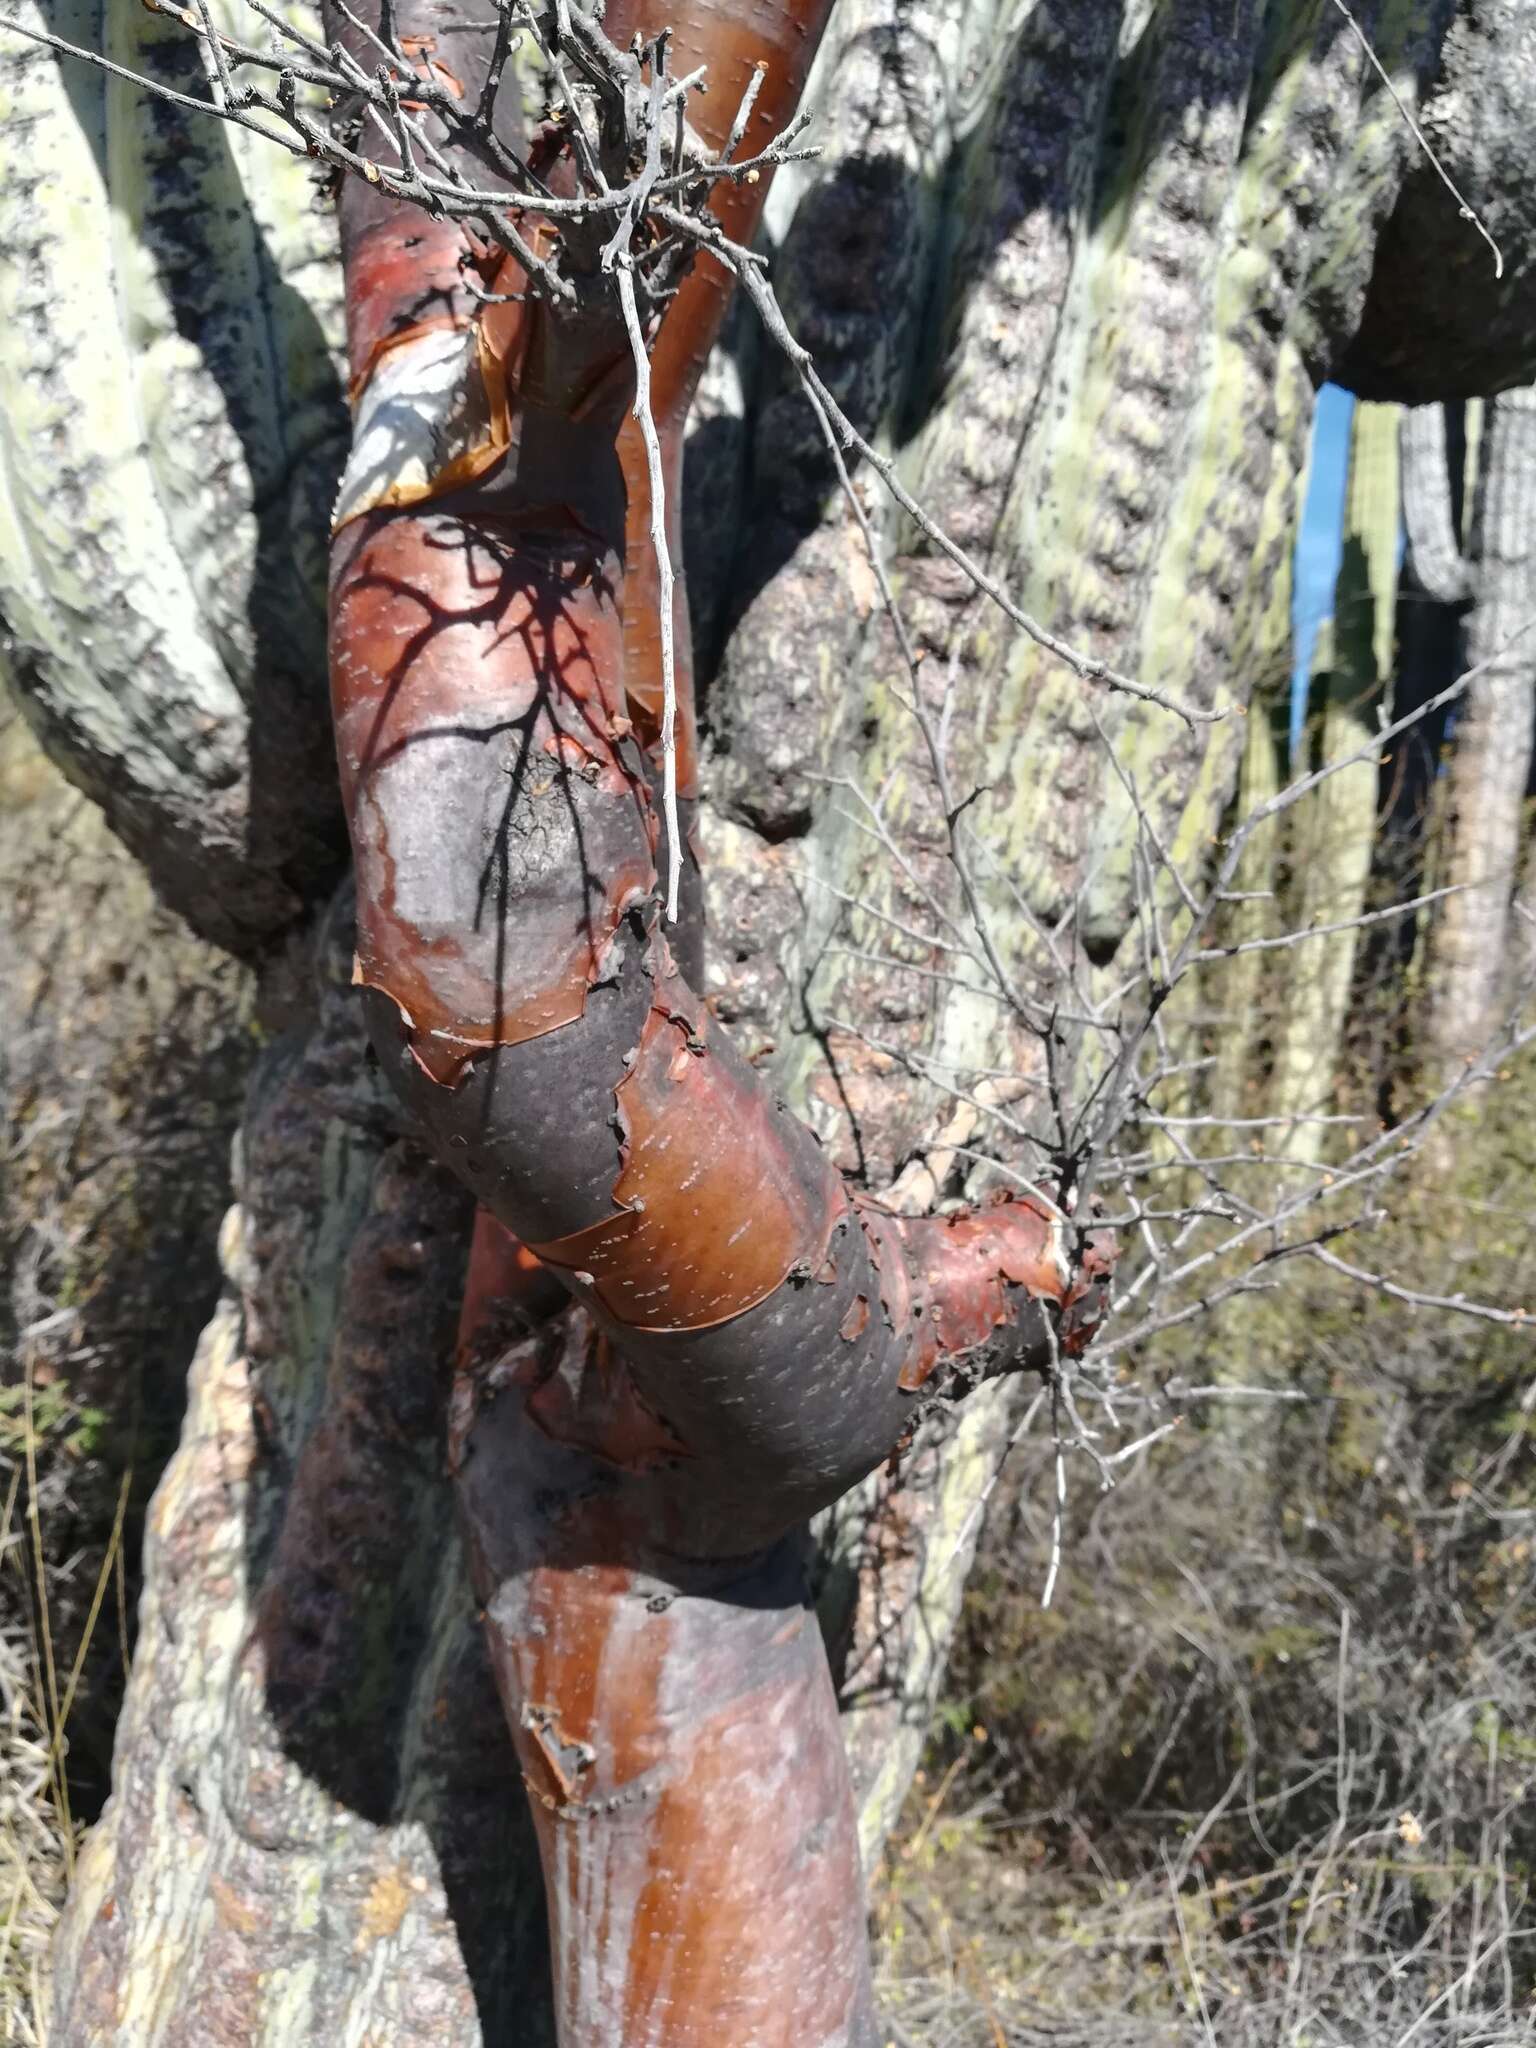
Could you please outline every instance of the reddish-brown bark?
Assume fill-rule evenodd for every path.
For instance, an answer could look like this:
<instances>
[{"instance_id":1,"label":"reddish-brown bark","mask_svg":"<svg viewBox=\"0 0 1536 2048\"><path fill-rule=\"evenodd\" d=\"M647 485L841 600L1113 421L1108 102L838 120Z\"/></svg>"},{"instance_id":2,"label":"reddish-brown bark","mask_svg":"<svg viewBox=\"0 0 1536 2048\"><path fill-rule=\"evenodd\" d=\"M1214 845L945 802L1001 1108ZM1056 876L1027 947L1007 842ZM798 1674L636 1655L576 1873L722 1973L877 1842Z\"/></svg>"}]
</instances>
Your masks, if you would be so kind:
<instances>
[{"instance_id":1,"label":"reddish-brown bark","mask_svg":"<svg viewBox=\"0 0 1536 2048\"><path fill-rule=\"evenodd\" d=\"M482 1324L460 1374L452 1455L496 1672L538 1826L548 1895L561 2040L583 2043L865 2048L873 2032L856 1839L830 1678L793 1537L745 1555L702 1555L669 1474L684 1451L664 1422L644 1409L601 1334L575 1309L535 1336L498 1347L495 1317Z\"/></svg>"},{"instance_id":2,"label":"reddish-brown bark","mask_svg":"<svg viewBox=\"0 0 1536 2048\"><path fill-rule=\"evenodd\" d=\"M357 978L380 1059L435 1147L493 1217L478 1231L453 1455L498 1678L541 1830L564 2039L587 2048L800 2048L873 2039L853 1817L829 1679L799 1568L802 1523L890 1454L926 1399L1047 1356L1047 1318L1070 1349L1087 1340L1098 1305L1095 1261L1074 1272L1067 1235L1042 1204L1008 1199L974 1215L905 1221L850 1193L815 1141L732 1046L675 962L656 902L654 773L660 685L643 473L624 422L633 374L616 310L590 291L575 315L530 302L475 317L442 227L399 216L365 188L343 202L359 419L332 560L331 652L337 746L358 884ZM676 66L710 65L709 142L723 140L751 64L767 64L753 147L793 110L824 6L754 10L750 27L694 0L677 20ZM655 337L653 378L675 539L682 424L725 301L725 276L702 266L686 280ZM424 0L404 19L476 87L437 5ZM527 1313L552 1273L576 1304L527 1336ZM762 190L746 186L718 200L732 234L750 235ZM606 24L617 43L662 25L650 7ZM487 1338L509 1297L522 1303L500 1349ZM683 664L685 758L691 762L691 691Z\"/></svg>"},{"instance_id":3,"label":"reddish-brown bark","mask_svg":"<svg viewBox=\"0 0 1536 2048\"><path fill-rule=\"evenodd\" d=\"M623 46L636 31L647 36L672 28L672 70L679 75L706 64L710 91L690 109L690 121L702 144L714 152L723 147L754 68L764 73L740 153L758 153L794 116L831 0L756 5L749 13L720 6L667 7L664 0L620 0L603 17L611 39ZM683 442L689 409L729 303L733 281L715 258L702 254L684 279L651 352L652 406L662 453L669 545L674 573L674 616L678 699L678 783L685 799L695 795L696 745L691 637L684 579L681 519ZM624 626L626 688L646 745L653 750L659 737L662 685L657 564L649 536L650 486L641 437L634 420L627 419L618 440L627 496ZM738 244L751 245L768 191L771 173L754 182L722 185L712 197L712 211L727 235Z\"/></svg>"}]
</instances>

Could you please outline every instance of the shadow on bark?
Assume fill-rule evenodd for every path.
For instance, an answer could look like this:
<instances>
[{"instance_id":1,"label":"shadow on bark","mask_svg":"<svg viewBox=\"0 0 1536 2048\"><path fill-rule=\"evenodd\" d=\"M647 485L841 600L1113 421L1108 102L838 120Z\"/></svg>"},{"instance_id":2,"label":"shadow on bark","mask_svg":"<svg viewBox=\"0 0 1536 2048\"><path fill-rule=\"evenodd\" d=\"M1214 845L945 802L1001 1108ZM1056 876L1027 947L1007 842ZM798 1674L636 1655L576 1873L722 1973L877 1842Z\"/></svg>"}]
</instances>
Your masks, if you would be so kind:
<instances>
[{"instance_id":1,"label":"shadow on bark","mask_svg":"<svg viewBox=\"0 0 1536 2048\"><path fill-rule=\"evenodd\" d=\"M95 811L48 764L0 685L0 953L8 966L0 986L0 1488L15 1475L20 1490L0 1582L0 1631L43 1643L42 1597L56 1668L66 1673L83 1657L68 1717L68 1794L75 1819L94 1820L107 1794L112 1744L139 1591L138 1557L147 1500L182 1426L188 1366L219 1291L216 1226L229 1197L228 1153L249 1059L248 977L186 932L152 898L144 876ZM31 1484L25 1452L31 1435L41 1559L30 1559L22 1524ZM118 1626L112 1531L124 1487L121 1544L122 1623ZM105 1571L109 1592L93 1619L92 1602Z\"/></svg>"},{"instance_id":2,"label":"shadow on bark","mask_svg":"<svg viewBox=\"0 0 1536 2048\"><path fill-rule=\"evenodd\" d=\"M348 1830L368 1838L370 1860L428 1850L405 1884L441 1924L401 2040L554 2041L539 1854L469 1586L445 1470L446 1397L473 1210L469 1196L398 1128L398 1110L375 1082L347 972L351 958L350 900L340 902L323 940L327 985L303 1043L276 1051L257 1078L242 1186L255 1262L247 1278L253 1406L264 1467L247 1524L253 1644L273 1733L286 1761L265 1826L281 1834L285 1802L317 1789ZM289 1349L305 1280L303 1234L317 1194L307 1162L341 1153L335 1165L361 1197L341 1265L327 1364ZM343 1906L329 1944L340 2006L359 1994L345 1983L358 1948L382 1937L377 1877L353 1910ZM273 1930L274 1959L289 1961L293 1929ZM305 1382L303 1365L324 1373L324 1387Z\"/></svg>"},{"instance_id":3,"label":"shadow on bark","mask_svg":"<svg viewBox=\"0 0 1536 2048\"><path fill-rule=\"evenodd\" d=\"M881 82L853 109L824 107L814 133L832 157L831 169L805 193L773 258L775 287L793 333L813 352L819 373L861 435L914 443L949 391L968 298L1003 246L1031 216L1047 217L1087 237L1132 198L1149 165L1178 148L1192 112L1235 106L1248 130L1261 120L1305 31L1255 5L1188 4L1152 10L1124 50L1115 48L1122 10L1082 0L1043 0L1012 25L1007 53L989 64L990 100L980 109L965 103L972 86L948 73L936 47L913 63L920 28L867 31L863 59ZM690 439L690 493L697 490L693 464L735 462L741 518L733 554L693 573L697 612L707 623L697 656L701 686L713 681L733 629L822 524L837 484L830 454L791 369L737 322L731 342L746 389L750 428L730 447L723 422L706 421ZM1324 7L1310 36L1312 61L1321 68L1348 27L1334 9ZM1417 74L1431 76L1447 21L1439 18L1418 37L1410 54ZM1084 182L1070 161L1086 130L1097 134L1090 177ZM1035 421L1032 409L1019 435L1021 447ZM858 56L843 55L842 68L857 72ZM949 146L926 153L940 133Z\"/></svg>"}]
</instances>

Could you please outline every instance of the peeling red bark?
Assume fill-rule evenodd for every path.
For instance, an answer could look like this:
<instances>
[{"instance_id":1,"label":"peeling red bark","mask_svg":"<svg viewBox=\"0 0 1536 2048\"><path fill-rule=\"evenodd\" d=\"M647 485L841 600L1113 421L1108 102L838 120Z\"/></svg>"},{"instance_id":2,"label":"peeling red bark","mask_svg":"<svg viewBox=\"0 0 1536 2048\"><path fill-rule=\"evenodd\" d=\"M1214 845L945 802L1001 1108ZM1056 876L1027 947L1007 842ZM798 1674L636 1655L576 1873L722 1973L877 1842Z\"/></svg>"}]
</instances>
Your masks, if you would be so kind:
<instances>
[{"instance_id":1,"label":"peeling red bark","mask_svg":"<svg viewBox=\"0 0 1536 2048\"><path fill-rule=\"evenodd\" d=\"M754 68L764 77L738 156L758 154L785 126L796 110L831 0L756 5L738 15L722 6L667 7L664 0L619 0L605 13L605 28L616 44L673 27L671 70L682 75L700 65L708 66L709 92L690 109L690 122L705 147L722 149ZM686 277L656 338L651 358L653 412L662 452L669 546L674 572L674 627L678 696L678 786L682 797L695 795L696 741L691 638L684 581L681 519L683 446L688 412L730 301L733 279L714 258L701 254ZM618 440L628 500L624 618L626 686L645 745L653 754L659 740L662 688L657 569L649 537L650 483L638 427L627 419ZM727 235L741 245L752 243L772 179L767 173L755 182L721 185L712 197L712 211Z\"/></svg>"},{"instance_id":2,"label":"peeling red bark","mask_svg":"<svg viewBox=\"0 0 1536 2048\"><path fill-rule=\"evenodd\" d=\"M555 1030L581 1016L590 986L602 977L625 916L654 886L651 796L633 743L610 736L622 715L620 623L604 577L615 569L578 530L554 536L494 518L476 522L435 508L407 514L372 513L340 530L333 565L332 677L340 767L358 877L358 981L387 995L407 1024L416 1058L437 1083L453 1083L470 1055Z\"/></svg>"},{"instance_id":3,"label":"peeling red bark","mask_svg":"<svg viewBox=\"0 0 1536 2048\"><path fill-rule=\"evenodd\" d=\"M601 1458L557 1444L529 1427L516 1385L476 1416L462 1449L461 1490L479 1584L496 1588L487 1605L492 1656L538 1826L549 1904L561 2040L652 2048L872 2048L876 2041L856 1835L831 1682L793 1539L743 1559L657 1560L651 1523L659 1506L658 1482L635 1478L604 1486ZM580 1316L571 1315L564 1335L580 1347Z\"/></svg>"},{"instance_id":4,"label":"peeling red bark","mask_svg":"<svg viewBox=\"0 0 1536 2048\"><path fill-rule=\"evenodd\" d=\"M617 311L597 299L574 316L535 302L474 314L443 231L350 187L342 215L359 417L332 558L333 713L358 883L357 981L380 1060L444 1160L484 1205L470 1277L453 1459L498 1678L541 1830L564 2039L583 2048L863 2048L873 2037L853 1815L829 1678L797 1561L803 1521L886 1457L925 1400L1033 1362L1091 1335L1103 1276L1042 1203L1006 1198L975 1214L907 1221L848 1191L815 1140L733 1048L689 983L697 926L684 932L682 971L661 928L654 867L660 671L644 473L624 419L633 375ZM748 143L757 148L791 113L825 13L824 0L755 8L748 20L691 0L676 21L676 65L709 64L706 141L722 141L752 65L768 67ZM654 341L653 380L675 538L685 413L725 306L727 278L702 262L678 292ZM476 52L437 0L399 10L474 92ZM762 186L716 195L729 233L751 234ZM606 19L613 41L660 28L666 12L649 1ZM553 1276L577 1303L529 1337ZM692 761L691 669L680 663L684 763Z\"/></svg>"}]
</instances>

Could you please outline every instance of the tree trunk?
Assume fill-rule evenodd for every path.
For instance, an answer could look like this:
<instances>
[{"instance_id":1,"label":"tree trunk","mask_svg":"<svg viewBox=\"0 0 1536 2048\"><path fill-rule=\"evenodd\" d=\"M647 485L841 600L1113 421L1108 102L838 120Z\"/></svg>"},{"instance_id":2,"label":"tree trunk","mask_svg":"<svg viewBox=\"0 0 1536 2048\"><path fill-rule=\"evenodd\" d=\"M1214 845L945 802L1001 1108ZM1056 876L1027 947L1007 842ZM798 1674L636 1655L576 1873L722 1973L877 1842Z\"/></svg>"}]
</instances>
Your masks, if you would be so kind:
<instances>
[{"instance_id":1,"label":"tree trunk","mask_svg":"<svg viewBox=\"0 0 1536 2048\"><path fill-rule=\"evenodd\" d=\"M1290 883L1281 927L1290 931L1342 926L1305 944L1286 964L1271 1099L1272 1113L1296 1120L1279 1137L1278 1148L1299 1162L1316 1162L1322 1155L1333 1094L1355 971L1359 932L1353 922L1364 911L1375 839L1378 771L1370 757L1354 760L1378 727L1393 665L1401 497L1398 458L1399 407L1362 402L1355 406L1343 528L1343 550L1332 620L1320 643L1307 726L1308 771L1349 759L1290 815Z\"/></svg>"},{"instance_id":2,"label":"tree trunk","mask_svg":"<svg viewBox=\"0 0 1536 2048\"><path fill-rule=\"evenodd\" d=\"M1517 886L1536 706L1536 648L1530 628L1536 596L1536 389L1502 392L1487 408L1474 497L1468 568L1471 599L1466 628L1468 665L1477 672L1453 710L1451 744L1443 788L1439 884L1459 891L1441 904L1432 930L1429 967L1431 1052L1448 1064L1479 1055L1489 1039L1510 980L1512 903Z\"/></svg>"},{"instance_id":3,"label":"tree trunk","mask_svg":"<svg viewBox=\"0 0 1536 2048\"><path fill-rule=\"evenodd\" d=\"M241 1136L224 1298L203 1338L181 1448L168 1468L146 1542L146 1600L111 1801L82 1861L58 1947L54 2038L63 2043L450 2043L552 2038L533 1836L467 1586L444 1477L448 1378L472 1206L428 1161L364 1063L349 908L324 907L334 784L314 770L317 669L242 654L240 604L266 605L287 534L300 572L313 570L324 533L294 478L337 470L334 410L272 475L218 323L250 303L250 252L281 278L289 329L261 360L293 381L278 420L338 387L328 221L291 167L240 145L221 228L192 254L138 241L103 248L90 301L169 310L157 331L194 381L209 443L192 517L173 550L136 508L190 518L165 467L178 415L143 408L128 448L151 478L91 459L110 432L83 401L5 423L9 474L34 478L18 527L30 552L3 564L30 717L189 915L260 956L272 992L286 991L285 1031L261 1056ZM1039 615L1101 656L1200 705L1244 704L1273 668L1288 617L1288 562L1312 380L1353 335L1412 139L1331 7L1304 11L1176 1L1127 23L1087 0L1045 0L1005 16L847 0L830 24L811 87L825 155L780 177L762 236L789 319L842 402L938 517ZM825 1158L869 1187L962 1191L955 1089L981 1104L977 1144L1033 1168L981 1091L1038 1081L1035 1048L993 1003L902 937L937 913L968 918L898 667L850 518L786 367L734 321L688 450L711 1015L823 1138ZM1134 915L1124 782L1111 771L1081 685L1007 629L920 534L880 513L881 543L924 657L919 676L934 713L950 717L951 763L993 939L1026 984L1041 919L1064 926L1085 974L1106 973ZM828 1518L824 1610L872 1863L908 1783L964 1583L967 1509L1009 1432L999 1388L944 1419L898 1476L867 1482ZM178 192L214 148L181 115L57 66L45 52L13 67L37 137L7 200L27 230L26 297L0 343L18 373L44 347L62 378L87 344L68 328L41 339L37 308L80 305L56 222ZM1096 699L1106 733L1176 859L1198 860L1227 802L1242 742L1239 720L1189 733L1150 707ZM1428 8L1392 10L1368 27L1411 104L1433 74L1444 20ZM49 452L60 442L108 581L80 592L70 539L44 518ZM133 394L139 330L103 323L103 377ZM152 62L191 89L196 56L163 40L164 24L134 22ZM82 609L142 636L121 659L69 628ZM491 1615L503 1680L531 1637ZM293 751L273 778L257 740L292 720ZM523 1767L533 1776L550 1730L533 1713Z\"/></svg>"},{"instance_id":4,"label":"tree trunk","mask_svg":"<svg viewBox=\"0 0 1536 2048\"><path fill-rule=\"evenodd\" d=\"M1397 647L1394 711L1400 715L1427 705L1464 667L1464 614L1470 590L1466 535L1469 526L1468 475L1477 407L1439 404L1404 408L1401 442L1404 554L1398 592ZM1383 843L1378 858L1389 886L1402 898L1419 892L1428 835L1428 815L1448 718L1444 708L1407 729L1388 749L1382 772Z\"/></svg>"}]
</instances>

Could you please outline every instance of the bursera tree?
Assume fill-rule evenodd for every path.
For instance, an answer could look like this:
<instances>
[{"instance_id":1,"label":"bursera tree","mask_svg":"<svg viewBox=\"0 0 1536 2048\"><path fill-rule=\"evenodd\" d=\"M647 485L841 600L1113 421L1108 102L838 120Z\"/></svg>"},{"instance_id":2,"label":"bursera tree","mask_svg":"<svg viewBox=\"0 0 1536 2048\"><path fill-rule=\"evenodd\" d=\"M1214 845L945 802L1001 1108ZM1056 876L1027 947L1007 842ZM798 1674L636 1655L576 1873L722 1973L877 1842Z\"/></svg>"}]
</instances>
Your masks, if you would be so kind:
<instances>
[{"instance_id":1,"label":"bursera tree","mask_svg":"<svg viewBox=\"0 0 1536 2048\"><path fill-rule=\"evenodd\" d=\"M206 1L154 17L60 5L28 19L130 74L8 43L7 163L6 607L18 690L38 730L194 925L255 964L273 1036L254 1069L222 1249L227 1289L194 1362L186 1428L150 1518L140 1633L109 1807L83 1854L57 1948L57 2040L791 2045L875 2042L860 1882L902 1798L940 1673L983 1491L1031 1374L1061 1399L1103 1307L1109 1148L1170 980L1155 904L1205 861L1239 774L1245 707L1269 708L1288 671L1288 553L1314 384L1329 372L1415 402L1532 378L1531 10L1180 5L995 9L610 7L604 19L413 2L300 16ZM1137 949L1150 957L1140 1024L1099 1024ZM1460 280L1445 321L1402 317L1440 267ZM820 154L777 142L804 90ZM734 272L745 297L712 358Z\"/></svg>"}]
</instances>

